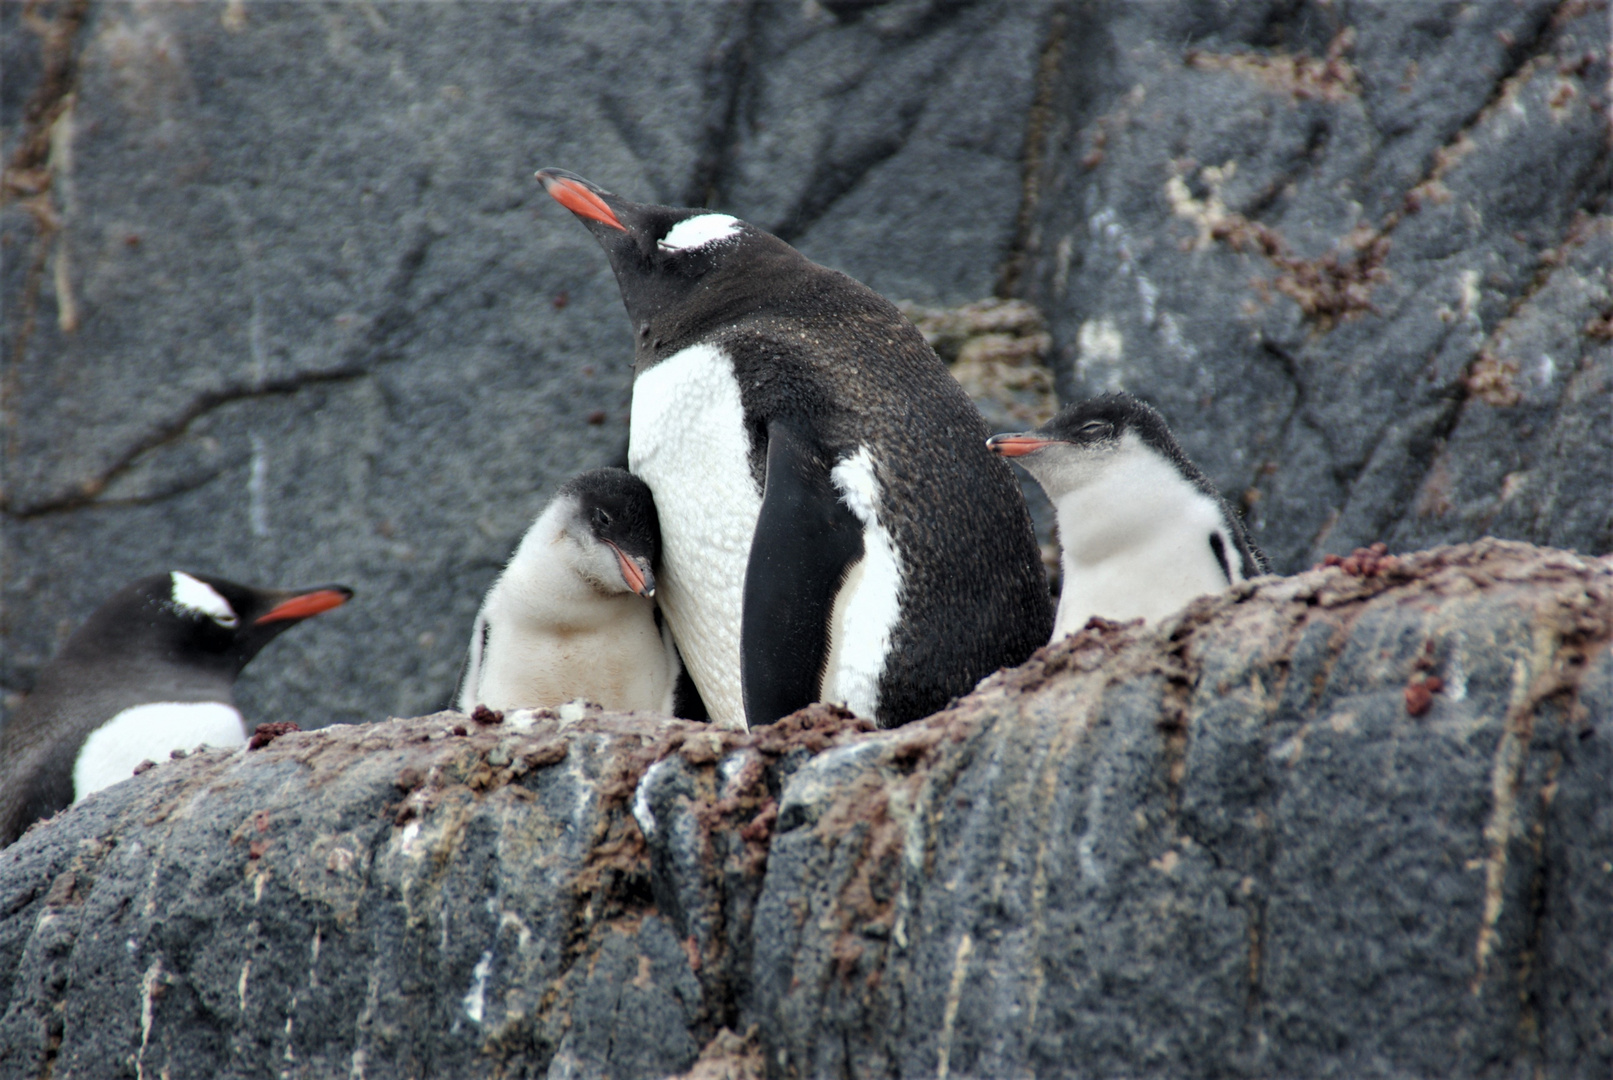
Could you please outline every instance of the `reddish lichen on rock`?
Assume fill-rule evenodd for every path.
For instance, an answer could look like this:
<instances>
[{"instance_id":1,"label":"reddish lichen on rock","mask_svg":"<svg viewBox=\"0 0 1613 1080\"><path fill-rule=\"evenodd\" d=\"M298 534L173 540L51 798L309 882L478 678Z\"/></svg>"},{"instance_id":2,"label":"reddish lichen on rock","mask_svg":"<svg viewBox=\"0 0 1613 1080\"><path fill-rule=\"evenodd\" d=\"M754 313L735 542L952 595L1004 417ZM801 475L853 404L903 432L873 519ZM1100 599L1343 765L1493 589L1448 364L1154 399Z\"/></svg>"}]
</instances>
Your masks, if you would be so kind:
<instances>
[{"instance_id":1,"label":"reddish lichen on rock","mask_svg":"<svg viewBox=\"0 0 1613 1080\"><path fill-rule=\"evenodd\" d=\"M258 725L248 743L248 748L252 750L260 749L267 746L280 736L302 730L297 723L288 721L278 721L265 723Z\"/></svg>"}]
</instances>

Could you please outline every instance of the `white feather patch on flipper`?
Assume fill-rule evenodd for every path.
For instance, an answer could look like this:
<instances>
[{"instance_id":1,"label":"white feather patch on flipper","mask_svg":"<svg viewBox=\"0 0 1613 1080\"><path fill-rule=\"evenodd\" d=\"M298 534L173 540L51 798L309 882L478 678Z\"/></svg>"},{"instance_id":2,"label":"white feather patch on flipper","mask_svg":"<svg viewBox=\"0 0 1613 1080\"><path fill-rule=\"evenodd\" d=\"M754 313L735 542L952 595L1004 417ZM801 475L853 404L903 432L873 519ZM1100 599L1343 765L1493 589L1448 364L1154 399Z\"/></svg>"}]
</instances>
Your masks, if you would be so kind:
<instances>
[{"instance_id":1,"label":"white feather patch on flipper","mask_svg":"<svg viewBox=\"0 0 1613 1080\"><path fill-rule=\"evenodd\" d=\"M728 239L738 233L742 225L739 219L720 213L709 213L690 218L678 223L658 242L657 247L664 252L693 250Z\"/></svg>"},{"instance_id":2,"label":"white feather patch on flipper","mask_svg":"<svg viewBox=\"0 0 1613 1080\"><path fill-rule=\"evenodd\" d=\"M674 354L639 375L633 388L628 465L650 487L657 505L662 536L662 562L657 581L657 600L713 721L723 728L746 729L741 682L740 627L745 573L761 505L761 492L751 472L742 401L730 358L717 346L699 343Z\"/></svg>"},{"instance_id":3,"label":"white feather patch on flipper","mask_svg":"<svg viewBox=\"0 0 1613 1080\"><path fill-rule=\"evenodd\" d=\"M162 702L135 706L121 711L90 734L77 755L73 776L75 802L92 792L129 778L138 764L145 760L162 761L175 749L188 750L202 744L218 747L244 746L247 737L242 717L234 707L222 702Z\"/></svg>"},{"instance_id":4,"label":"white feather patch on flipper","mask_svg":"<svg viewBox=\"0 0 1613 1080\"><path fill-rule=\"evenodd\" d=\"M171 571L171 600L174 606L184 612L203 615L216 621L225 626L234 626L238 621L237 614L223 596L207 583L180 571Z\"/></svg>"},{"instance_id":5,"label":"white feather patch on flipper","mask_svg":"<svg viewBox=\"0 0 1613 1080\"><path fill-rule=\"evenodd\" d=\"M864 557L849 571L835 602L831 619L829 656L826 664L822 699L841 703L860 716L874 719L878 704L878 689L892 635L900 616L902 564L891 535L879 521L880 490L871 455L866 447L862 447L831 469L831 479L845 503L863 524Z\"/></svg>"}]
</instances>

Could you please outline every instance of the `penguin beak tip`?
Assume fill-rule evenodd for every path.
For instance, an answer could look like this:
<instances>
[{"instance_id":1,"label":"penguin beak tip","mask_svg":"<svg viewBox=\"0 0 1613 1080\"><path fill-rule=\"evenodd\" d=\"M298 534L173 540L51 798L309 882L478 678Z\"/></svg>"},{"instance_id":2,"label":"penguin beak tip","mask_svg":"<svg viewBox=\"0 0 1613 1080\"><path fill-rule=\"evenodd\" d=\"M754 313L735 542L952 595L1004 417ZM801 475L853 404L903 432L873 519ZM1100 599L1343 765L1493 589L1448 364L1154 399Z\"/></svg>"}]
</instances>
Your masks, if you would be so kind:
<instances>
[{"instance_id":1,"label":"penguin beak tip","mask_svg":"<svg viewBox=\"0 0 1613 1080\"><path fill-rule=\"evenodd\" d=\"M1003 457L1023 457L1045 447L1050 441L1027 434L1019 433L1006 433L993 436L986 441L987 448L993 453Z\"/></svg>"},{"instance_id":2,"label":"penguin beak tip","mask_svg":"<svg viewBox=\"0 0 1613 1080\"><path fill-rule=\"evenodd\" d=\"M623 232L628 231L591 183L563 170L545 168L537 171L534 176L544 187L547 193L564 207L583 220L596 222Z\"/></svg>"},{"instance_id":3,"label":"penguin beak tip","mask_svg":"<svg viewBox=\"0 0 1613 1080\"><path fill-rule=\"evenodd\" d=\"M284 621L299 621L343 605L354 595L353 590L345 586L333 585L313 590L286 599L253 621L255 625Z\"/></svg>"},{"instance_id":4,"label":"penguin beak tip","mask_svg":"<svg viewBox=\"0 0 1613 1080\"><path fill-rule=\"evenodd\" d=\"M616 554L621 575L629 590L637 595L647 598L653 598L656 587L655 575L648 560L642 556L629 556L614 543L607 540L606 542Z\"/></svg>"}]
</instances>

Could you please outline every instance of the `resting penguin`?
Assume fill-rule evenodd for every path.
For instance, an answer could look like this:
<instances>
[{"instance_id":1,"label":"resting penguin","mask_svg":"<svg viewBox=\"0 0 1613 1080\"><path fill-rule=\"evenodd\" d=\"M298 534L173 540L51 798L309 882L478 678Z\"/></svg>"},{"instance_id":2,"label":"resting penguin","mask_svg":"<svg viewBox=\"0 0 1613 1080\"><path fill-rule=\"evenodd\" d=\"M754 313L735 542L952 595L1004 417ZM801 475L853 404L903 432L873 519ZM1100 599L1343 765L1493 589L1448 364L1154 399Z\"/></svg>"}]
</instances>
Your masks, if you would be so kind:
<instances>
[{"instance_id":1,"label":"resting penguin","mask_svg":"<svg viewBox=\"0 0 1613 1080\"><path fill-rule=\"evenodd\" d=\"M781 240L726 214L630 202L568 172L539 171L548 193L578 217L606 250L637 338L628 464L651 488L660 513L664 555L658 600L713 721L730 728L769 723L815 700L836 701L888 727L929 714L1000 666L1018 664L1047 638L1052 605L1027 510L1010 470L986 451L981 416L915 328L884 298L844 275L814 264Z\"/></svg>"},{"instance_id":2,"label":"resting penguin","mask_svg":"<svg viewBox=\"0 0 1613 1080\"><path fill-rule=\"evenodd\" d=\"M13 842L33 821L50 815L94 791L127 778L142 760L166 758L171 750L206 743L217 747L241 746L248 736L241 716L233 704L233 685L241 670L264 646L293 624L346 603L353 593L341 585L294 592L258 589L211 576L175 571L139 579L112 595L68 640L59 653L40 673L36 686L0 731L0 847Z\"/></svg>"},{"instance_id":3,"label":"resting penguin","mask_svg":"<svg viewBox=\"0 0 1613 1080\"><path fill-rule=\"evenodd\" d=\"M506 568L488 592L474 625L467 666L457 705L467 713L480 704L495 709L557 705L581 698L618 710L647 710L670 716L680 666L669 634L657 625L654 597L660 540L656 508L646 484L623 469L605 468L584 473L563 485L526 533Z\"/></svg>"},{"instance_id":4,"label":"resting penguin","mask_svg":"<svg viewBox=\"0 0 1613 1080\"><path fill-rule=\"evenodd\" d=\"M1068 406L1044 426L1029 432L994 435L987 443L994 452L1017 460L1040 483L1055 506L1061 547L1062 589L1052 640L1081 629L1091 617L1155 620L1178 610L1193 598L1267 572L1265 557L1250 541L1241 522L1209 480L1185 455L1157 410L1127 394L1112 394Z\"/></svg>"}]
</instances>

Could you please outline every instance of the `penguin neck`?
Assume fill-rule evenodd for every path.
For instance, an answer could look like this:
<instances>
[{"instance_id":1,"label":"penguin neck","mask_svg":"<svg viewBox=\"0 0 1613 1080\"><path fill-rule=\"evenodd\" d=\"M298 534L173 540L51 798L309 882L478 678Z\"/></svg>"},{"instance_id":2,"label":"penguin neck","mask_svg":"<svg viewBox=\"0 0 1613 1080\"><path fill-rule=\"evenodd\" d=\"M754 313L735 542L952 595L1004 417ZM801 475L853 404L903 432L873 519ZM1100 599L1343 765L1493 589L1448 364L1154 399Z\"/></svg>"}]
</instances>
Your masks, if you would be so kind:
<instances>
[{"instance_id":1,"label":"penguin neck","mask_svg":"<svg viewBox=\"0 0 1613 1080\"><path fill-rule=\"evenodd\" d=\"M1118 559L1142 558L1166 550L1204 548L1204 556L1214 561L1208 545L1208 535L1222 525L1220 506L1165 460L1129 435L1115 452L1053 469L1043 485L1061 492L1053 498L1058 520L1062 567L1067 578Z\"/></svg>"},{"instance_id":2,"label":"penguin neck","mask_svg":"<svg viewBox=\"0 0 1613 1080\"><path fill-rule=\"evenodd\" d=\"M636 330L635 374L639 374L698 341L760 315L811 312L816 280L833 272L812 263L793 248L773 237L760 234L748 238L743 258L710 271L697 281L675 290L664 281L636 276L619 281L626 308Z\"/></svg>"},{"instance_id":3,"label":"penguin neck","mask_svg":"<svg viewBox=\"0 0 1613 1080\"><path fill-rule=\"evenodd\" d=\"M150 701L233 703L233 687L240 668L227 658L182 656L174 650L155 647L138 649L127 648L98 655L87 650L77 655L73 664L55 663L46 671L32 694L44 698L71 700L93 692L109 700L133 704ZM91 689L111 687L113 691Z\"/></svg>"}]
</instances>

